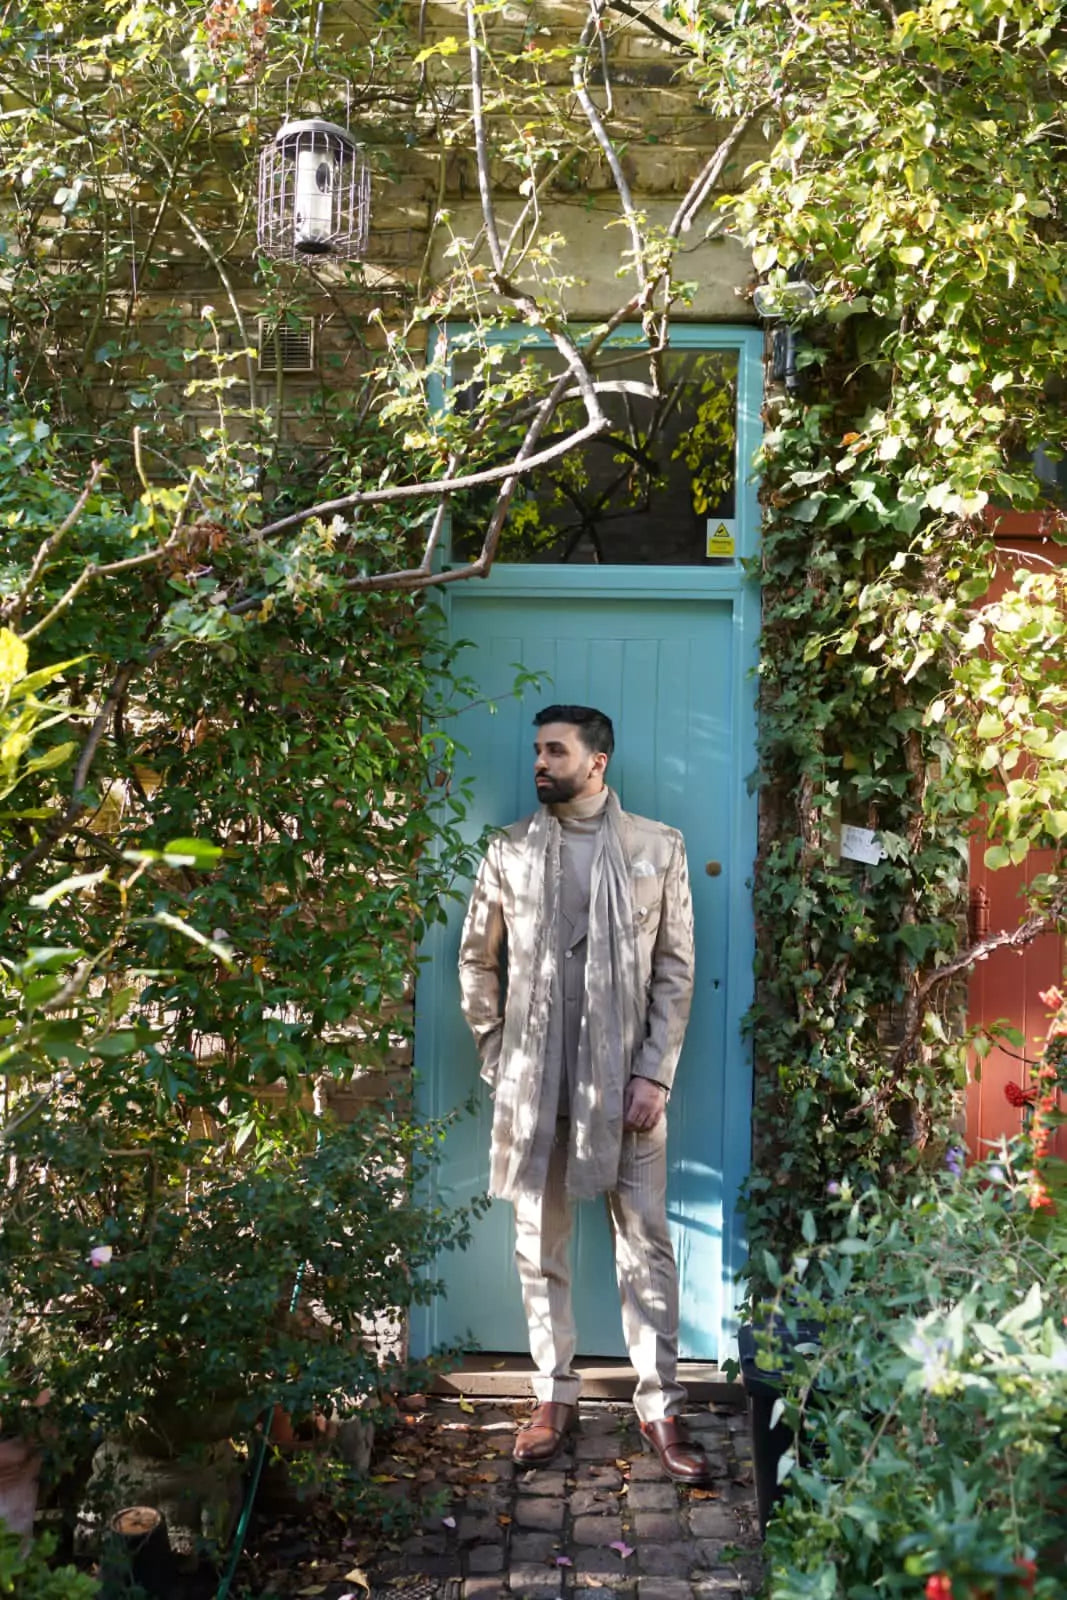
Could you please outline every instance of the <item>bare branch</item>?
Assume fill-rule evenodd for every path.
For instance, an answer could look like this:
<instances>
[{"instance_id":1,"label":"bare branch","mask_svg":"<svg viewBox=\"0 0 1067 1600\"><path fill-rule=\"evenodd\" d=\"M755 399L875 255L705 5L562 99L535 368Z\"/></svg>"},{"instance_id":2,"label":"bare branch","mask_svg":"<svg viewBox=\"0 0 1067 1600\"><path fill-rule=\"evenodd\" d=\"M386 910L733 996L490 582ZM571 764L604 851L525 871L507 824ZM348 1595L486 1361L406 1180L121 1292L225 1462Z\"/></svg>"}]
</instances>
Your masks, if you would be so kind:
<instances>
[{"instance_id":1,"label":"bare branch","mask_svg":"<svg viewBox=\"0 0 1067 1600\"><path fill-rule=\"evenodd\" d=\"M1021 951L1036 939L1061 927L1067 907L1067 888L1056 895L1046 910L1032 913L1015 930L1001 930L970 945L928 975L915 991L914 1018L897 1047L889 1067L889 1080L847 1114L854 1118L871 1109L882 1109L893 1096L919 1039L926 1002L932 994L956 976L1001 950Z\"/></svg>"},{"instance_id":2,"label":"bare branch","mask_svg":"<svg viewBox=\"0 0 1067 1600\"><path fill-rule=\"evenodd\" d=\"M590 13L580 38L582 53L575 59L572 70L572 82L576 95L594 136L604 155L612 174L629 232L634 259L634 269L641 290L647 289L647 276L640 226L631 191L617 152L586 85L584 65L592 40L598 36L601 25L600 0L590 0Z\"/></svg>"},{"instance_id":3,"label":"bare branch","mask_svg":"<svg viewBox=\"0 0 1067 1600\"><path fill-rule=\"evenodd\" d=\"M517 471L502 483L484 541L482 550L474 565L479 571L478 575L487 576L495 556L503 526L521 473ZM528 430L516 458L516 465L520 467L531 454L539 438L565 397L569 374L563 374L546 398Z\"/></svg>"},{"instance_id":4,"label":"bare branch","mask_svg":"<svg viewBox=\"0 0 1067 1600\"><path fill-rule=\"evenodd\" d=\"M970 945L951 960L931 973L918 988L916 995L921 1005L933 991L958 974L987 959L992 954L1001 949L1021 950L1043 934L1052 931L1061 923L1067 903L1067 891L1057 896L1048 910L1031 914L1014 930L1002 930Z\"/></svg>"},{"instance_id":5,"label":"bare branch","mask_svg":"<svg viewBox=\"0 0 1067 1600\"><path fill-rule=\"evenodd\" d=\"M626 0L606 0L606 9L618 12L638 22L640 26L655 37L668 44L681 55L691 57L695 56L696 52L685 40L662 25L651 13L651 8L640 8ZM727 19L731 15L723 8Z\"/></svg>"},{"instance_id":6,"label":"bare branch","mask_svg":"<svg viewBox=\"0 0 1067 1600\"><path fill-rule=\"evenodd\" d=\"M741 138L764 108L760 106L738 117L729 132L709 158L678 207L668 229L668 236L673 241L690 228L695 217L706 201Z\"/></svg>"},{"instance_id":7,"label":"bare branch","mask_svg":"<svg viewBox=\"0 0 1067 1600\"><path fill-rule=\"evenodd\" d=\"M312 506L268 525L259 531L259 537L267 538L314 517L322 517L364 505L382 504L436 494L445 495L502 481L519 469L527 473L558 459L567 452L607 429L611 424L602 412L561 442L535 455L520 461L518 456L509 463L469 475L410 485L396 485L386 489L360 491Z\"/></svg>"},{"instance_id":8,"label":"bare branch","mask_svg":"<svg viewBox=\"0 0 1067 1600\"><path fill-rule=\"evenodd\" d=\"M44 829L38 842L29 853L9 869L2 881L9 884L19 884L45 858L88 810L88 803L82 798L92 765L109 721L137 672L160 654L163 647L157 647L145 663L126 662L116 672L104 704L94 719L80 754L73 780L71 797L63 812Z\"/></svg>"},{"instance_id":9,"label":"bare branch","mask_svg":"<svg viewBox=\"0 0 1067 1600\"><path fill-rule=\"evenodd\" d=\"M501 276L505 270L505 263L500 241L492 195L490 164L485 124L482 74L481 47L475 13L474 0L468 0L466 5L471 77L471 100L478 182L484 226L491 259L496 273Z\"/></svg>"},{"instance_id":10,"label":"bare branch","mask_svg":"<svg viewBox=\"0 0 1067 1600\"><path fill-rule=\"evenodd\" d=\"M88 563L75 581L47 614L21 637L28 642L45 630L77 597L93 579L108 576L157 563L171 551L175 549L180 539L180 528L176 526L175 530L164 544L140 555L101 565Z\"/></svg>"},{"instance_id":11,"label":"bare branch","mask_svg":"<svg viewBox=\"0 0 1067 1600\"><path fill-rule=\"evenodd\" d=\"M536 225L540 217L540 197L549 186L558 173L564 169L571 157L571 152L567 151L535 182L531 181L530 192L509 231L504 250L509 272L514 272L532 247L536 232ZM512 252L532 212L535 226L527 243L513 260Z\"/></svg>"},{"instance_id":12,"label":"bare branch","mask_svg":"<svg viewBox=\"0 0 1067 1600\"><path fill-rule=\"evenodd\" d=\"M0 608L0 617L5 623L18 621L24 611L35 584L47 560L80 518L104 469L103 463L94 461L91 466L90 475L80 495L57 530L42 542L36 553L28 575L17 595L8 599Z\"/></svg>"},{"instance_id":13,"label":"bare branch","mask_svg":"<svg viewBox=\"0 0 1067 1600\"><path fill-rule=\"evenodd\" d=\"M444 496L438 504L425 546L420 568L424 572L431 572L433 560L446 524L447 514L451 504L451 496ZM450 471L459 463L454 456L450 463Z\"/></svg>"},{"instance_id":14,"label":"bare branch","mask_svg":"<svg viewBox=\"0 0 1067 1600\"><path fill-rule=\"evenodd\" d=\"M240 302L220 256L205 233L200 229L195 220L184 208L175 206L176 213L208 257L223 286L245 350L245 360L250 406L254 408L257 402L257 382L252 342L249 336Z\"/></svg>"},{"instance_id":15,"label":"bare branch","mask_svg":"<svg viewBox=\"0 0 1067 1600\"><path fill-rule=\"evenodd\" d=\"M520 289L507 278L505 257L500 241L497 220L492 198L492 182L485 122L481 48L473 0L467 0L468 35L470 56L472 117L474 128L476 160L484 229L493 269L493 282L497 292L510 301L522 312L531 326L543 326L567 362L581 391L590 423L596 422L601 429L608 425L594 391L587 366L574 342L558 329L553 318L547 316L533 295Z\"/></svg>"}]
</instances>

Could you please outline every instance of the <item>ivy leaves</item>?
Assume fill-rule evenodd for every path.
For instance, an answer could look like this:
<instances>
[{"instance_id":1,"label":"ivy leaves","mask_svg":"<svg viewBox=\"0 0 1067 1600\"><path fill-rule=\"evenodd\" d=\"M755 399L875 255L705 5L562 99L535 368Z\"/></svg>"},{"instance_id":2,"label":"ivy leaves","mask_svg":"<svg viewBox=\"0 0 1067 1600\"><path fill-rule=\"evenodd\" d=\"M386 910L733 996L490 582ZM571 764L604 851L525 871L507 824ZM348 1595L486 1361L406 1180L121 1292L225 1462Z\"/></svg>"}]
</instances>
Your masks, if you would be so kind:
<instances>
[{"instance_id":1,"label":"ivy leaves","mask_svg":"<svg viewBox=\"0 0 1067 1600\"><path fill-rule=\"evenodd\" d=\"M1063 914L1056 874L1067 835L1064 580L1047 557L993 590L993 508L1039 509L1047 495L1029 460L1040 444L1054 462L1067 447L1067 417L1055 387L1067 367L1067 227L1059 172L1065 53L1048 48L1065 15L1061 0L925 3L899 14L876 3L792 5L769 1L697 34L706 91L722 115L765 102L767 149L747 173L747 188L723 201L761 276L782 286L802 275L815 290L815 305L795 319L799 387L773 410L760 459L765 510L761 767L768 838L756 881L761 986L752 1026L759 1061L760 1171L751 1184L753 1242L793 1240L802 1202L821 1205L827 1184L850 1170L868 1182L901 1178L936 1134L962 1067L963 1049L945 1023L939 983L966 968L958 921L969 835L986 820L990 868L1021 862L1034 846L1053 850L1053 874L1033 879L1031 907ZM873 830L886 853L875 867L837 861L835 843L842 822ZM1067 522L1051 508L1044 530L1061 538Z\"/></svg>"},{"instance_id":2,"label":"ivy leaves","mask_svg":"<svg viewBox=\"0 0 1067 1600\"><path fill-rule=\"evenodd\" d=\"M949 689L927 708L926 723L943 734L944 785L961 787L986 807L989 844L985 859L991 871L1023 861L1031 848L1055 848L1067 835L1067 571L1016 571L1004 593L977 609L959 640Z\"/></svg>"}]
</instances>

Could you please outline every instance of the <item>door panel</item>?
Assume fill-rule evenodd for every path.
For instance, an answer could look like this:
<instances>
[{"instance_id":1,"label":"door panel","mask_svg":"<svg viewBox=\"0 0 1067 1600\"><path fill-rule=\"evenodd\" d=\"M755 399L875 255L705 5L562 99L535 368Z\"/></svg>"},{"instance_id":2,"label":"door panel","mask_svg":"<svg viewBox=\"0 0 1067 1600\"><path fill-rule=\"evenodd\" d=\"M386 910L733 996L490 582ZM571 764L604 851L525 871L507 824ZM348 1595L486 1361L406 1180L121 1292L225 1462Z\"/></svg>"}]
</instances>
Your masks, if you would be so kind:
<instances>
[{"instance_id":1,"label":"door panel","mask_svg":"<svg viewBox=\"0 0 1067 1600\"><path fill-rule=\"evenodd\" d=\"M1021 1113L1008 1102L1003 1091L1009 1082L1028 1087L1031 1065L1043 1047L1049 1015L1038 997L1048 988L1062 985L1067 959L1067 940L1050 931L1018 951L999 949L973 967L969 980L968 1025L992 1027L1005 1022L1021 1031L1025 1043L1020 1051L998 1043L983 1061L973 1060L966 1098L966 1137L973 1158L988 1156L991 1147L1020 1131ZM1040 873L1053 871L1057 858L1052 851L1032 851L1023 863L991 872L983 862L988 841L981 830L972 839L970 853L970 886L987 895L989 931L1016 929L1024 914L1026 884ZM1067 553L1042 534L1040 514L990 511L989 518L997 534L998 570L987 598L997 599L1010 587L1013 573L1033 562L1065 564ZM1052 1154L1067 1160L1067 1125L1055 1130L1051 1143Z\"/></svg>"},{"instance_id":2,"label":"door panel","mask_svg":"<svg viewBox=\"0 0 1067 1600\"><path fill-rule=\"evenodd\" d=\"M1021 1112L1009 1103L1004 1092L1008 1083L1029 1087L1030 1068L1040 1055L1047 1029L1049 1013L1038 997L1048 988L1062 985L1067 957L1067 942L1051 931L1020 950L1001 949L973 967L968 985L968 1025L992 1027L1005 1022L1021 1031L1024 1041L1022 1049L996 1044L982 1062L974 1061L966 1098L966 1130L972 1157L985 1158L1001 1139L1019 1134L1022 1124ZM1040 873L1055 869L1053 852L1032 851L1023 864L991 872L984 865L985 837L982 833L971 844L971 888L984 888L988 896L990 932L1017 928L1024 912L1024 893L1027 883ZM1052 1153L1067 1160L1067 1128L1056 1128L1051 1143Z\"/></svg>"},{"instance_id":3,"label":"door panel","mask_svg":"<svg viewBox=\"0 0 1067 1600\"><path fill-rule=\"evenodd\" d=\"M678 826L686 840L694 894L698 976L691 1021L670 1109L670 1219L678 1255L682 1292L681 1349L685 1358L716 1359L723 1316L732 1305L731 1276L738 1263L733 1213L737 1185L747 1167L749 1070L737 1023L747 1001L752 944L745 881L750 872L754 829L745 797L738 722L747 703L737 595L726 592L698 597L559 591L494 594L481 586L458 593L452 600L452 637L472 641L458 663L480 692L449 729L470 751L464 769L474 777L474 804L466 825L471 835L527 814L537 804L532 782L533 713L552 701L594 704L613 717L617 747L608 775L626 809ZM431 944L419 987L417 1045L422 1103L432 1114L446 1113L475 1092L475 1109L451 1128L437 1179L441 1199L461 1201L486 1189L491 1106L460 1011L455 963L462 913L459 907ZM439 1267L448 1289L412 1326L413 1347L421 1352L444 1340L502 1352L526 1350L526 1330L512 1259L511 1206L497 1202L479 1223L470 1249L446 1256ZM575 1305L581 1355L624 1355L609 1235L602 1201L579 1207L574 1236ZM517 699L510 693L518 668L541 677ZM708 861L722 863L717 877L704 871Z\"/></svg>"}]
</instances>

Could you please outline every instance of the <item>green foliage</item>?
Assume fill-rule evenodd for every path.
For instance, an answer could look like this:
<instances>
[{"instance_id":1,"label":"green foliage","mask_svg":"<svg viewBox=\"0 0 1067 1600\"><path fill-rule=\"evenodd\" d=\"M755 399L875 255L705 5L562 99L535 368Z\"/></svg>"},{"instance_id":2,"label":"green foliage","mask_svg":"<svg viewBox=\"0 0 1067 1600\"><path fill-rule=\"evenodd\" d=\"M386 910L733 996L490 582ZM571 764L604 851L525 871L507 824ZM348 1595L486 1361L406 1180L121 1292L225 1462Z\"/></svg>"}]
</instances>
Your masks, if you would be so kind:
<instances>
[{"instance_id":1,"label":"green foliage","mask_svg":"<svg viewBox=\"0 0 1067 1600\"><path fill-rule=\"evenodd\" d=\"M21 1414L73 1459L92 1437L124 1433L154 1454L174 1455L220 1433L248 1431L268 1406L280 1399L292 1415L374 1413L393 1384L407 1381L397 1360L383 1357L377 1345L409 1304L429 1298L437 1284L428 1270L440 1249L465 1241L468 1217L415 1205L411 1193L425 1178L441 1129L412 1127L400 1108L367 1107L345 1126L329 1113L307 1119L304 1137L269 1103L197 1137L185 1118L147 1111L137 1093L137 1065L126 1057L96 1071L78 1096L58 1096L7 1140L14 1183L7 1206L0 1295L19 1310L6 1339L11 1398L48 1386L49 1404ZM111 1109L86 1117L84 1101L106 1093Z\"/></svg>"},{"instance_id":2,"label":"green foliage","mask_svg":"<svg viewBox=\"0 0 1067 1600\"><path fill-rule=\"evenodd\" d=\"M288 316L309 293L250 255L247 199L262 117L282 119L288 76L309 96L326 91L308 44L314 8L79 6L0 10L4 111L0 124L0 326L4 341L0 465L0 872L0 1033L5 1194L0 1267L0 1403L5 1427L39 1435L60 1469L116 1428L160 1449L186 1447L210 1428L244 1430L279 1396L294 1414L373 1410L403 1370L386 1352L404 1308L433 1292L432 1259L466 1239L471 1208L448 1213L416 1198L444 1126L416 1127L403 1087L419 941L471 863L456 829L466 801L450 784L451 738L438 724L455 687L435 608L391 580L421 554L431 513L403 506L365 511L358 523L304 516L266 538L265 523L334 490L442 470L434 449L410 449L376 408L376 379L358 318L349 351L359 381L336 390L329 419L309 405L282 418L282 385L265 401L249 349L248 288L261 273L263 311ZM328 71L367 62L360 38L337 42ZM294 421L331 448L284 438ZM391 27L384 21L373 48L389 62ZM383 362L408 373L408 349Z\"/></svg>"},{"instance_id":3,"label":"green foliage","mask_svg":"<svg viewBox=\"0 0 1067 1600\"><path fill-rule=\"evenodd\" d=\"M1040 445L1054 463L1067 442L1061 383L1067 363L1067 240L1062 193L1063 5L927 3L902 12L876 3L804 7L769 0L726 16L716 7L678 7L697 50L692 72L713 109L730 116L759 107L769 145L741 193L722 202L772 285L802 274L816 291L812 309L796 315L798 383L773 410L762 453L764 629L760 673L766 847L758 867L759 999L752 1021L758 1063L756 1172L749 1191L752 1242L784 1250L796 1241L799 1209L821 1204L827 1181L846 1171L856 1184L906 1180L927 1148L936 1153L967 1066L952 983L968 966L959 923L970 837L989 813L992 867L1019 861L1033 844L1052 849L1052 868L1031 891L1029 933L1064 925L1062 707L1065 676L1061 583L1040 554L1006 599L984 598L993 574L991 508L1045 509L1044 533L1063 541L1064 517L1028 461ZM840 823L874 830L884 853L875 866L837 858Z\"/></svg>"},{"instance_id":4,"label":"green foliage","mask_svg":"<svg viewBox=\"0 0 1067 1600\"><path fill-rule=\"evenodd\" d=\"M1067 579L1063 568L1047 571L1019 569L1004 595L972 608L965 633L950 634L958 619L927 611L914 638L936 636L942 653L951 652L951 678L948 692L928 707L925 720L943 737L938 749L943 768L942 781L928 799L930 809L951 807L964 814L974 810L976 801L986 809L987 865L994 869L1023 860L1031 848L1059 850L1067 833L1067 739L1064 728L1067 705ZM1051 884L1052 896L1062 898L1062 885Z\"/></svg>"},{"instance_id":5,"label":"green foliage","mask_svg":"<svg viewBox=\"0 0 1067 1600\"><path fill-rule=\"evenodd\" d=\"M28 1551L24 1550L22 1537L11 1534L5 1526L0 1525L0 1594L16 1596L18 1600L94 1600L99 1594L99 1585L95 1579L71 1566L53 1567L50 1559L54 1552L54 1540L46 1535L34 1542Z\"/></svg>"},{"instance_id":6,"label":"green foliage","mask_svg":"<svg viewBox=\"0 0 1067 1600\"><path fill-rule=\"evenodd\" d=\"M1067 1121L1060 1104L1067 1085L1067 1002L1053 988L1040 997L1051 1014L1045 1046L1027 1092L1015 1086L1015 1102L1024 1108L1024 1129L986 1161L964 1170L962 1149L950 1150L945 1170L904 1199L834 1181L822 1229L810 1210L800 1217L800 1248L787 1264L768 1254L763 1269L774 1295L756 1309L766 1368L788 1373L773 1415L793 1432L793 1444L778 1466L786 1497L769 1527L767 1600L856 1600L883 1595L914 1595L924 1577L927 1600L1012 1600L1060 1593L1067 1466L1063 1448L1067 1405L1066 1164L1049 1151L1053 1131Z\"/></svg>"},{"instance_id":7,"label":"green foliage","mask_svg":"<svg viewBox=\"0 0 1067 1600\"><path fill-rule=\"evenodd\" d=\"M1061 1443L1067 1412L1067 1295L1062 1256L1035 1226L1029 1195L1031 1157L1018 1140L1011 1150L958 1178L933 1179L904 1202L870 1191L859 1199L845 1185L825 1231L806 1214L804 1251L787 1266L773 1266L781 1284L768 1311L782 1317L763 1357L772 1369L784 1359L791 1370L780 1416L798 1433L799 1445L782 1463L787 1495L767 1528L767 1600L829 1600L920 1595L924 1580L944 1574L952 1600L1017 1600L1060 1593L1062 1507L1067 1481ZM780 1342L801 1318L818 1320L822 1333L787 1357Z\"/></svg>"}]
</instances>

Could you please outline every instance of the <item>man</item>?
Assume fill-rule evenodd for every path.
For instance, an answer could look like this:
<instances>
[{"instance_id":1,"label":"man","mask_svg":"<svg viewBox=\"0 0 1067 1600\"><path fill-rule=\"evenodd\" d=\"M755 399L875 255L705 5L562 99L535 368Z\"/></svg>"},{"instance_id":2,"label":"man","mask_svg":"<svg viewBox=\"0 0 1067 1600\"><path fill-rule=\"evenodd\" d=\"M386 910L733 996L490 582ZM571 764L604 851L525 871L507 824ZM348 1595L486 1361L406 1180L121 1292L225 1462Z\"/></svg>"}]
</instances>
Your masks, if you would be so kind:
<instances>
[{"instance_id":1,"label":"man","mask_svg":"<svg viewBox=\"0 0 1067 1600\"><path fill-rule=\"evenodd\" d=\"M580 1381L572 1366L577 1340L571 1304L569 1248L573 1201L605 1194L612 1228L625 1339L638 1380L634 1400L644 1440L673 1480L693 1484L707 1481L708 1461L678 1418L686 1396L677 1379L678 1277L666 1220L666 1104L688 1020L693 980L692 916L684 844L678 831L622 811L604 776L615 744L610 719L591 707L553 704L536 715L534 779L541 808L494 837L481 867L464 926L460 956L462 1001L494 1099L490 1192L515 1205L516 1256L535 1367L536 1411L516 1437L515 1460L526 1466L550 1462L576 1421Z\"/></svg>"}]
</instances>

